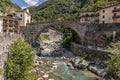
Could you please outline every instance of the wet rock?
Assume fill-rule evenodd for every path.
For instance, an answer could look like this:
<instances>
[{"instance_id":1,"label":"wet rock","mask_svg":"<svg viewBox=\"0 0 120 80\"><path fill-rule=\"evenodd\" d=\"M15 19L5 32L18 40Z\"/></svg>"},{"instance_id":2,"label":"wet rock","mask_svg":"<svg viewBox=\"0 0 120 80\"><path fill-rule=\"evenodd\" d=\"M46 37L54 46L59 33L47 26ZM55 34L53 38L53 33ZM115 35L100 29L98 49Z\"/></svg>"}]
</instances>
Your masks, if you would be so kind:
<instances>
[{"instance_id":1,"label":"wet rock","mask_svg":"<svg viewBox=\"0 0 120 80\"><path fill-rule=\"evenodd\" d=\"M50 80L55 80L53 79L47 79Z\"/></svg>"},{"instance_id":2,"label":"wet rock","mask_svg":"<svg viewBox=\"0 0 120 80\"><path fill-rule=\"evenodd\" d=\"M73 64L74 67L79 67L79 63L83 62L82 61L79 57L76 57L75 59L74 57Z\"/></svg>"},{"instance_id":3,"label":"wet rock","mask_svg":"<svg viewBox=\"0 0 120 80\"><path fill-rule=\"evenodd\" d=\"M44 74L43 77L44 78L48 78L50 76L48 74Z\"/></svg>"},{"instance_id":4,"label":"wet rock","mask_svg":"<svg viewBox=\"0 0 120 80\"><path fill-rule=\"evenodd\" d=\"M39 64L43 64L43 61L39 61Z\"/></svg>"},{"instance_id":5,"label":"wet rock","mask_svg":"<svg viewBox=\"0 0 120 80\"><path fill-rule=\"evenodd\" d=\"M106 73L105 68L100 65L92 64L90 65L89 65L88 69L92 72L93 72L102 77L105 77L107 75L107 71Z\"/></svg>"},{"instance_id":6,"label":"wet rock","mask_svg":"<svg viewBox=\"0 0 120 80\"><path fill-rule=\"evenodd\" d=\"M67 65L70 69L74 69L74 68L72 64L73 63L68 62Z\"/></svg>"},{"instance_id":7,"label":"wet rock","mask_svg":"<svg viewBox=\"0 0 120 80\"><path fill-rule=\"evenodd\" d=\"M43 78L39 78L36 80L45 80Z\"/></svg>"}]
</instances>

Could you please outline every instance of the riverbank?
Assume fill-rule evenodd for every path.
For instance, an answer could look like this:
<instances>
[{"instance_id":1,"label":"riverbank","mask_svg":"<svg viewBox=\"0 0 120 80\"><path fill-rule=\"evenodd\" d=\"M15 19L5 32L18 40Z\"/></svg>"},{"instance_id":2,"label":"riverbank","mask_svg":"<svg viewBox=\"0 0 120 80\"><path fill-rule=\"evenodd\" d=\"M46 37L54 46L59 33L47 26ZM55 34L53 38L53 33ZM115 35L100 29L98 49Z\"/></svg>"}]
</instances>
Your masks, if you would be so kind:
<instances>
[{"instance_id":1,"label":"riverbank","mask_svg":"<svg viewBox=\"0 0 120 80\"><path fill-rule=\"evenodd\" d=\"M41 55L40 57L36 57L35 64L35 68L37 76L37 78L36 76L37 80L95 80L100 77L97 76L97 75L87 70L85 70L77 69L73 67L73 69L71 69L68 65L69 61L77 57L74 55L73 54L73 53L61 47L60 42L53 42L49 41L51 42L45 42L45 43L43 42L39 45L41 45L40 47L42 48Z\"/></svg>"}]
</instances>

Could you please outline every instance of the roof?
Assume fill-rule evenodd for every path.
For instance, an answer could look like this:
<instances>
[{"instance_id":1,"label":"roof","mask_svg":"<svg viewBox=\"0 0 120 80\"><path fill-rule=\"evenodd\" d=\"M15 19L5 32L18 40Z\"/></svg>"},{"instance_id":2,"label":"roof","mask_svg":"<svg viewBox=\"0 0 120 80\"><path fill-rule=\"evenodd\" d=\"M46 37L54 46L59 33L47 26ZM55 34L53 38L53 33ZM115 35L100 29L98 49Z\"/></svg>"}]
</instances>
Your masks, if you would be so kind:
<instances>
[{"instance_id":1,"label":"roof","mask_svg":"<svg viewBox=\"0 0 120 80\"><path fill-rule=\"evenodd\" d=\"M101 10L107 8L109 8L115 6L120 5L120 2L118 2L111 5L105 6L99 6L97 10L95 11Z\"/></svg>"},{"instance_id":2,"label":"roof","mask_svg":"<svg viewBox=\"0 0 120 80\"><path fill-rule=\"evenodd\" d=\"M28 12L27 13L27 9L23 9L15 12L24 12L28 14L28 15L32 15Z\"/></svg>"},{"instance_id":3,"label":"roof","mask_svg":"<svg viewBox=\"0 0 120 80\"><path fill-rule=\"evenodd\" d=\"M0 18L6 18L10 19L21 20L21 18L14 16L15 17L5 16L0 15Z\"/></svg>"}]
</instances>

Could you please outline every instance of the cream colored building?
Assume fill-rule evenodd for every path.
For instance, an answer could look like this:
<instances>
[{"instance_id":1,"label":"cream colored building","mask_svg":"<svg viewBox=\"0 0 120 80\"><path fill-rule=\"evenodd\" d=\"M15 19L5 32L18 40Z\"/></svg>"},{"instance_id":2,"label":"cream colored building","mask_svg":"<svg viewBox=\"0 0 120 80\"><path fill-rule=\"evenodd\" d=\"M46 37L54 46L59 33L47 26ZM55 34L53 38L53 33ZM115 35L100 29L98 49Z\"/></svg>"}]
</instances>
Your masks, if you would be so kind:
<instances>
[{"instance_id":1,"label":"cream colored building","mask_svg":"<svg viewBox=\"0 0 120 80\"><path fill-rule=\"evenodd\" d=\"M26 23L31 23L31 14L29 13L29 9L26 9L18 11L14 12L16 13L16 16L20 17L22 20L19 22L20 26L26 26L28 24Z\"/></svg>"},{"instance_id":2,"label":"cream colored building","mask_svg":"<svg viewBox=\"0 0 120 80\"><path fill-rule=\"evenodd\" d=\"M95 12L84 12L80 13L80 23L94 23L95 21Z\"/></svg>"},{"instance_id":3,"label":"cream colored building","mask_svg":"<svg viewBox=\"0 0 120 80\"><path fill-rule=\"evenodd\" d=\"M116 3L118 4L109 5L111 6L102 7L97 10L96 11L97 17L96 18L96 22L99 23L120 23L120 3Z\"/></svg>"},{"instance_id":4,"label":"cream colored building","mask_svg":"<svg viewBox=\"0 0 120 80\"><path fill-rule=\"evenodd\" d=\"M4 14L5 15L0 15L0 33L2 34L6 34L6 35L10 34L10 35L14 34L18 34L19 32L19 27L20 29L19 20L20 22L21 18L17 17L13 14L6 15Z\"/></svg>"}]
</instances>

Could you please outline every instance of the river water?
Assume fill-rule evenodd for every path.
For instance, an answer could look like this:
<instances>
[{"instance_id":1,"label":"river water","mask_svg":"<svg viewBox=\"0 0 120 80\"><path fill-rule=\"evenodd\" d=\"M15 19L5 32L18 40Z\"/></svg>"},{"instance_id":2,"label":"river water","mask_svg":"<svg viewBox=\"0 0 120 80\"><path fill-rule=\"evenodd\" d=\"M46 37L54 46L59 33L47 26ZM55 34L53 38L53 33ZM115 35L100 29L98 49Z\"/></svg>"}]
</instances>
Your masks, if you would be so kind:
<instances>
[{"instance_id":1,"label":"river water","mask_svg":"<svg viewBox=\"0 0 120 80\"><path fill-rule=\"evenodd\" d=\"M58 47L60 48L60 47L59 43L47 43L48 44L40 43L43 45L40 47L44 48L41 53L42 53L41 56L36 58L36 60L39 64L37 66L37 79L40 80L96 80L97 76L94 74L86 70L84 70L70 69L67 65L67 61L72 58L75 57L72 53L73 52L68 51L64 49L63 51L62 47L61 49L55 51L55 49L53 45L55 45L55 47L59 46ZM54 54L56 53L57 55ZM52 49L52 53L51 51ZM61 53L63 54L60 54ZM52 54L54 55L51 55ZM57 44L57 46L56 45Z\"/></svg>"}]
</instances>

